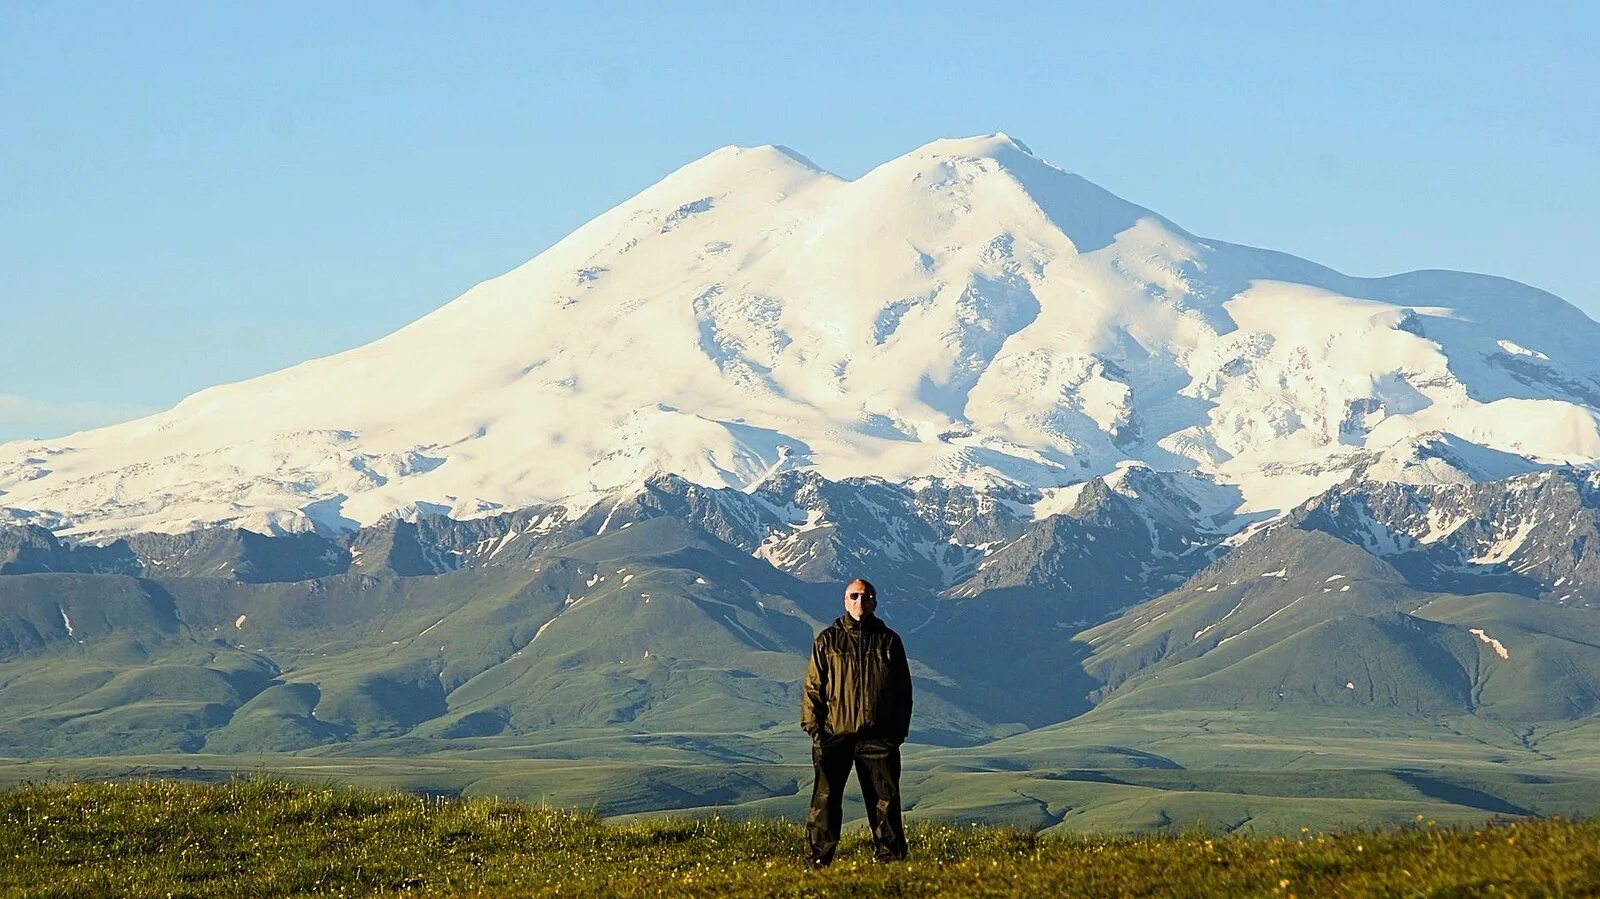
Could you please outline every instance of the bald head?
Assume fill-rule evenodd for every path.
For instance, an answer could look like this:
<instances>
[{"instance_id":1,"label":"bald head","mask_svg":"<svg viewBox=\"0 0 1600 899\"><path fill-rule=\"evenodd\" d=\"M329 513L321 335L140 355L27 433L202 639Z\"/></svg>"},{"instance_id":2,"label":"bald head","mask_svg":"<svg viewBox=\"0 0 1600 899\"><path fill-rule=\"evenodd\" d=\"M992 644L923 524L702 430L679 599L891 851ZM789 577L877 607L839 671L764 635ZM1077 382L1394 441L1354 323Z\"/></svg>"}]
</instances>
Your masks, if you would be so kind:
<instances>
[{"instance_id":1,"label":"bald head","mask_svg":"<svg viewBox=\"0 0 1600 899\"><path fill-rule=\"evenodd\" d=\"M844 609L853 619L858 620L871 616L877 606L877 596L876 591L872 584L864 579L857 578L847 585L844 596Z\"/></svg>"}]
</instances>

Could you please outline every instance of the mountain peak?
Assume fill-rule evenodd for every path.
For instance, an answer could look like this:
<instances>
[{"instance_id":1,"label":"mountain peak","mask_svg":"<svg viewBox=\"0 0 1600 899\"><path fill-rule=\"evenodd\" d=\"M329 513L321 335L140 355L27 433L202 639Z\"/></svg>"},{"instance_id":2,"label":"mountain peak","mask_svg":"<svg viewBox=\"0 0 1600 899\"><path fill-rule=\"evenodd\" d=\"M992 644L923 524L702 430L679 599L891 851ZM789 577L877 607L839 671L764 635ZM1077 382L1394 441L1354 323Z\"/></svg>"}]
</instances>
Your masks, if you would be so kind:
<instances>
[{"instance_id":1,"label":"mountain peak","mask_svg":"<svg viewBox=\"0 0 1600 899\"><path fill-rule=\"evenodd\" d=\"M741 176L759 172L802 177L823 176L834 177L803 155L788 147L773 144L751 146L733 145L722 146L685 165L663 182L682 180L686 174L709 183L724 182L723 187L736 183Z\"/></svg>"},{"instance_id":2,"label":"mountain peak","mask_svg":"<svg viewBox=\"0 0 1600 899\"><path fill-rule=\"evenodd\" d=\"M822 169L803 155L785 146L767 144L751 146L731 145L723 146L685 164L625 203L624 207L636 212L639 207L655 204L680 204L700 197L722 195L761 184L784 193L807 184L840 181L837 176Z\"/></svg>"},{"instance_id":3,"label":"mountain peak","mask_svg":"<svg viewBox=\"0 0 1600 899\"><path fill-rule=\"evenodd\" d=\"M820 172L822 169L804 155L787 146L775 144L766 144L747 146L730 144L719 148L706 155L702 160L738 158L742 160L797 164Z\"/></svg>"},{"instance_id":4,"label":"mountain peak","mask_svg":"<svg viewBox=\"0 0 1600 899\"><path fill-rule=\"evenodd\" d=\"M1003 132L996 132L988 135L980 135L962 138L942 138L924 145L908 155L914 157L965 157L1002 159L1006 156L1020 153L1031 158L1037 159L1027 145Z\"/></svg>"}]
</instances>

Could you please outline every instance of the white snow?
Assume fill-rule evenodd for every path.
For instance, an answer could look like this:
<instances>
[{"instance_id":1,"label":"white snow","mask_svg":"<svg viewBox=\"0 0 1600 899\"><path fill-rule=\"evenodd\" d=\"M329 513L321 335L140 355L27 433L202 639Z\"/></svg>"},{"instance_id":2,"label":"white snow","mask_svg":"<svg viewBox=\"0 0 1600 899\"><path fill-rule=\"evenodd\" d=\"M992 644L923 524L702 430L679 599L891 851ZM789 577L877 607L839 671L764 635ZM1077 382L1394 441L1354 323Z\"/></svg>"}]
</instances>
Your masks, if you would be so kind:
<instances>
[{"instance_id":1,"label":"white snow","mask_svg":"<svg viewBox=\"0 0 1600 899\"><path fill-rule=\"evenodd\" d=\"M1031 507L1031 517L1035 520L1040 520L1059 514L1067 513L1073 511L1088 481L1056 489L1047 489L1042 492L1042 498Z\"/></svg>"},{"instance_id":2,"label":"white snow","mask_svg":"<svg viewBox=\"0 0 1600 899\"><path fill-rule=\"evenodd\" d=\"M807 510L805 520L798 524L792 524L791 526L796 533L804 533L825 526L823 510Z\"/></svg>"},{"instance_id":3,"label":"white snow","mask_svg":"<svg viewBox=\"0 0 1600 899\"><path fill-rule=\"evenodd\" d=\"M1281 569L1263 573L1261 577L1270 577L1287 578L1287 568L1279 568Z\"/></svg>"},{"instance_id":4,"label":"white snow","mask_svg":"<svg viewBox=\"0 0 1600 899\"><path fill-rule=\"evenodd\" d=\"M1325 579L1325 583L1345 578L1347 576L1343 574L1335 574Z\"/></svg>"},{"instance_id":5,"label":"white snow","mask_svg":"<svg viewBox=\"0 0 1600 899\"><path fill-rule=\"evenodd\" d=\"M1600 460L1600 416L1563 384L1600 383L1600 324L1542 292L1500 279L1440 271L1360 280L1281 255L1196 236L997 135L933 142L847 181L780 147L723 148L685 166L578 229L530 261L370 344L255 378L205 389L155 416L60 438L0 445L0 494L6 507L59 514L64 536L231 525L267 533L346 530L393 513L473 517L560 500L573 516L657 471L673 471L697 483L746 489L784 469L811 468L826 476L935 477L973 484L1008 481L1048 489L1031 514L1070 510L1086 477L1114 474L1131 461L1192 473L1237 499L1228 514L1283 509L1342 480L1359 464L1397 480L1450 477L1449 463L1418 459L1419 446L1445 433L1460 446L1555 464Z\"/></svg>"},{"instance_id":6,"label":"white snow","mask_svg":"<svg viewBox=\"0 0 1600 899\"><path fill-rule=\"evenodd\" d=\"M499 539L489 553L488 558L493 558L497 555L513 540L520 534L515 529L509 531Z\"/></svg>"},{"instance_id":7,"label":"white snow","mask_svg":"<svg viewBox=\"0 0 1600 899\"><path fill-rule=\"evenodd\" d=\"M1219 647L1229 641L1242 636L1254 629L1267 623L1278 615L1292 607L1305 598L1304 594L1288 604L1267 616L1259 622L1238 633L1224 638L1217 643Z\"/></svg>"},{"instance_id":8,"label":"white snow","mask_svg":"<svg viewBox=\"0 0 1600 899\"><path fill-rule=\"evenodd\" d=\"M429 626L417 635L419 637L424 636L440 624L442 624L444 620L442 617L440 620Z\"/></svg>"},{"instance_id":9,"label":"white snow","mask_svg":"<svg viewBox=\"0 0 1600 899\"><path fill-rule=\"evenodd\" d=\"M75 630L68 615L63 606L58 605L58 609L68 636L71 638L75 638Z\"/></svg>"},{"instance_id":10,"label":"white snow","mask_svg":"<svg viewBox=\"0 0 1600 899\"><path fill-rule=\"evenodd\" d=\"M1136 631L1141 629L1145 626L1153 623L1168 614L1164 611L1151 616L1147 621L1142 620L1142 618L1136 618L1135 621L1140 623L1132 630Z\"/></svg>"},{"instance_id":11,"label":"white snow","mask_svg":"<svg viewBox=\"0 0 1600 899\"><path fill-rule=\"evenodd\" d=\"M1541 360L1548 361L1549 357L1543 353L1523 347L1511 341L1502 339L1497 341L1497 345L1503 350L1509 354L1523 356Z\"/></svg>"},{"instance_id":12,"label":"white snow","mask_svg":"<svg viewBox=\"0 0 1600 899\"><path fill-rule=\"evenodd\" d=\"M1491 565L1506 562L1520 549L1538 523L1532 520L1526 519L1520 522L1516 531L1480 550L1468 560L1470 564Z\"/></svg>"},{"instance_id":13,"label":"white snow","mask_svg":"<svg viewBox=\"0 0 1600 899\"><path fill-rule=\"evenodd\" d=\"M233 626L237 629L242 629L243 623L247 620L247 615L241 614L236 619Z\"/></svg>"},{"instance_id":14,"label":"white snow","mask_svg":"<svg viewBox=\"0 0 1600 899\"><path fill-rule=\"evenodd\" d=\"M1469 633L1474 635L1483 643L1491 647L1498 657L1502 659L1509 659L1509 653L1505 646L1498 640L1487 634L1484 629L1478 628L1469 628Z\"/></svg>"},{"instance_id":15,"label":"white snow","mask_svg":"<svg viewBox=\"0 0 1600 899\"><path fill-rule=\"evenodd\" d=\"M1428 515L1429 528L1427 532L1417 538L1417 542L1423 544L1430 544L1445 538L1456 531L1464 524L1473 518L1469 515L1462 514L1451 517L1447 516L1437 507L1429 508Z\"/></svg>"},{"instance_id":16,"label":"white snow","mask_svg":"<svg viewBox=\"0 0 1600 899\"><path fill-rule=\"evenodd\" d=\"M1194 635L1194 639L1198 639L1211 630L1216 627L1229 618L1243 606L1245 600L1241 599L1233 608L1217 621L1196 631Z\"/></svg>"}]
</instances>

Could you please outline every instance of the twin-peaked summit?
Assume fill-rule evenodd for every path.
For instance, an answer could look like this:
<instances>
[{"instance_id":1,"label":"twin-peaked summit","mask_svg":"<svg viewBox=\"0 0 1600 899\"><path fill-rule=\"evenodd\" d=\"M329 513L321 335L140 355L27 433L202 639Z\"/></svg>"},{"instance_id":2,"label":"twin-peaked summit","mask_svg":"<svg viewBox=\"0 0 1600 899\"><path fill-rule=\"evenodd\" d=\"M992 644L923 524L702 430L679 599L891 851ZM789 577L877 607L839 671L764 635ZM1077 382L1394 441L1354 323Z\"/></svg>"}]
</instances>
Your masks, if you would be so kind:
<instances>
[{"instance_id":1,"label":"twin-peaked summit","mask_svg":"<svg viewBox=\"0 0 1600 899\"><path fill-rule=\"evenodd\" d=\"M1135 459L1159 470L1190 470L1232 488L1242 509L1281 509L1355 472L1410 481L1473 478L1600 458L1600 365L1592 357L1600 326L1560 299L1513 281L1451 272L1419 272L1382 279L1355 279L1287 255L1197 238L1170 222L1034 155L1024 144L1002 135L935 142L846 181L782 147L724 148L678 170L508 274L480 284L421 320L367 346L191 396L168 412L58 440L0 446L0 506L12 517L85 532L177 530L225 522L259 530L346 529L405 509L448 510L459 517L568 497L591 497L665 470L708 485L747 487L780 470L811 467L826 476L932 477L1051 486L1078 482Z\"/></svg>"}]
</instances>

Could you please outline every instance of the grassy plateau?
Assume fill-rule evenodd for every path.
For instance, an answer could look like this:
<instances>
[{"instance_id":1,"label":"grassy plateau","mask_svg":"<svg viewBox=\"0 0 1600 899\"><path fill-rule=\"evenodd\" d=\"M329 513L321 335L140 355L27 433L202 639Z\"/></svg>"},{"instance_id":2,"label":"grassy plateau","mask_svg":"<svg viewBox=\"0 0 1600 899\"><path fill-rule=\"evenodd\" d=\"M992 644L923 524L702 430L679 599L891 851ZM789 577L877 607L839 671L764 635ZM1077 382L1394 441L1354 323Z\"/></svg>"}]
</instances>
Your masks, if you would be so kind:
<instances>
[{"instance_id":1,"label":"grassy plateau","mask_svg":"<svg viewBox=\"0 0 1600 899\"><path fill-rule=\"evenodd\" d=\"M833 868L814 872L803 865L800 827L790 822L702 817L611 823L589 814L488 798L438 799L349 787L296 784L274 779L242 779L210 786L169 780L19 786L0 793L0 894L9 896L522 895L677 895L786 896L828 895L1350 896L1594 895L1600 892L1600 823L1553 818L1516 820L1475 828L1449 827L1428 819L1381 831L1218 836L1195 830L1157 836L1039 835L1020 829L918 820L910 826L911 861L875 865L863 832L849 833Z\"/></svg>"}]
</instances>

